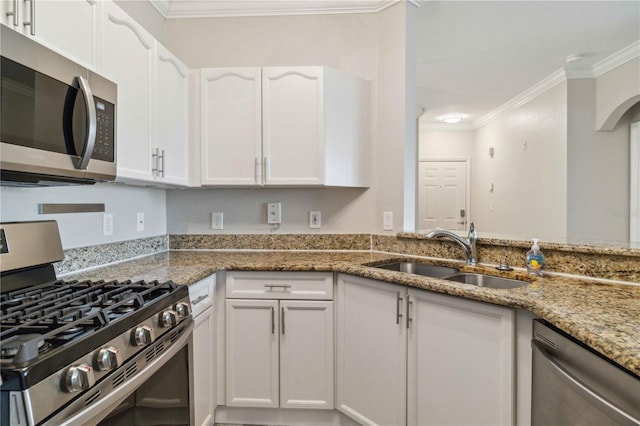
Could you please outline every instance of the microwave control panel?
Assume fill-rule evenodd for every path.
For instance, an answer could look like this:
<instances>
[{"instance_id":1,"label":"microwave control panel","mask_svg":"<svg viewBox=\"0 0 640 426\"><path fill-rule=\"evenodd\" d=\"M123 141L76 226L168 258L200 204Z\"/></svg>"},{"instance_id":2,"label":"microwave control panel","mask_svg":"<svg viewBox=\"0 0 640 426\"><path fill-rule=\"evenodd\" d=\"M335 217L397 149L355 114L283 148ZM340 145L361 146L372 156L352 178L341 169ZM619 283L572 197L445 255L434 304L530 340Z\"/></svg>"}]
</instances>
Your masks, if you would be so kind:
<instances>
[{"instance_id":1,"label":"microwave control panel","mask_svg":"<svg viewBox=\"0 0 640 426\"><path fill-rule=\"evenodd\" d=\"M115 106L111 103L94 96L96 107L97 122L96 137L92 159L100 160L110 162L114 162L115 146Z\"/></svg>"}]
</instances>

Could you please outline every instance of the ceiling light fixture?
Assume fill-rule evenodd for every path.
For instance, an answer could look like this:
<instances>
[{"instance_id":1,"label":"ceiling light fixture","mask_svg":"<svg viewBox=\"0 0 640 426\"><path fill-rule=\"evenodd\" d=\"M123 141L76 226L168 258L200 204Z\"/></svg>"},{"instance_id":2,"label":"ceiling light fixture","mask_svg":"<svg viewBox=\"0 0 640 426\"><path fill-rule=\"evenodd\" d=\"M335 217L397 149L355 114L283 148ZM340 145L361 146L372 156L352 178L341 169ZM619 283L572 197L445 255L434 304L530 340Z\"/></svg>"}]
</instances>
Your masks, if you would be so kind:
<instances>
[{"instance_id":1,"label":"ceiling light fixture","mask_svg":"<svg viewBox=\"0 0 640 426\"><path fill-rule=\"evenodd\" d=\"M462 119L463 118L462 114L451 114L443 116L441 118L442 121L448 124L452 124L459 123Z\"/></svg>"}]
</instances>

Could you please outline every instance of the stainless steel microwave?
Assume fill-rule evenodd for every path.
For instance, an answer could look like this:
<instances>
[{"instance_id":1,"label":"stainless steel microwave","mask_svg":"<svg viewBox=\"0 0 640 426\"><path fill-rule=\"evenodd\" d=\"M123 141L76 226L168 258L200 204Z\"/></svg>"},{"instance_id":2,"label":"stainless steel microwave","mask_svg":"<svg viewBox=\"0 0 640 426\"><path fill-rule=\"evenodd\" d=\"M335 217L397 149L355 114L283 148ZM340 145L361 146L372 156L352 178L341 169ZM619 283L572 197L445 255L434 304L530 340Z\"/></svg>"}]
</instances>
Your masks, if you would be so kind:
<instances>
[{"instance_id":1,"label":"stainless steel microwave","mask_svg":"<svg viewBox=\"0 0 640 426\"><path fill-rule=\"evenodd\" d=\"M117 90L116 84L28 38L4 26L0 26L0 57L1 98L0 115L0 179L3 185L32 185L39 186L84 183L113 180L116 176L116 124Z\"/></svg>"}]
</instances>

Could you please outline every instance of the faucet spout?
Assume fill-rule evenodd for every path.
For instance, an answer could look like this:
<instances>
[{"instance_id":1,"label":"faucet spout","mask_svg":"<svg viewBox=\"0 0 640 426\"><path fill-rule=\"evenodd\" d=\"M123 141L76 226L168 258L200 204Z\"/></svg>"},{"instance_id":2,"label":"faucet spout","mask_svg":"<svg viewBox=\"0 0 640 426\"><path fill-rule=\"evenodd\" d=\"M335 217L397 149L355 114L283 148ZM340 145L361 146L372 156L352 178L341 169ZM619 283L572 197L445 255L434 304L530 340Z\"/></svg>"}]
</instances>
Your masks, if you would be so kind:
<instances>
[{"instance_id":1,"label":"faucet spout","mask_svg":"<svg viewBox=\"0 0 640 426\"><path fill-rule=\"evenodd\" d=\"M451 231L442 229L435 229L426 234L426 238L447 238L452 240L459 244L464 249L466 256L466 264L473 266L477 265L477 249L476 245L477 237L477 233L473 222L471 222L468 234L468 238L463 238Z\"/></svg>"}]
</instances>

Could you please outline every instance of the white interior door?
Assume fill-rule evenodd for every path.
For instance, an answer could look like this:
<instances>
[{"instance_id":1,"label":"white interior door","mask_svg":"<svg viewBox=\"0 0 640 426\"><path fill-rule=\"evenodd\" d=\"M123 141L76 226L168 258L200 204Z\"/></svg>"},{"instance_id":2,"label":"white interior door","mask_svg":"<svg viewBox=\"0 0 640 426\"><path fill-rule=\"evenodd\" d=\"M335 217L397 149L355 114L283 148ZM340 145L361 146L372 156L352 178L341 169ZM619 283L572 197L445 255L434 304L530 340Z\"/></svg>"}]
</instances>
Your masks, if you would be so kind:
<instances>
[{"instance_id":1,"label":"white interior door","mask_svg":"<svg viewBox=\"0 0 640 426\"><path fill-rule=\"evenodd\" d=\"M422 232L436 228L440 228L455 231L465 231L468 216L467 199L467 161L419 161L419 231Z\"/></svg>"},{"instance_id":2,"label":"white interior door","mask_svg":"<svg viewBox=\"0 0 640 426\"><path fill-rule=\"evenodd\" d=\"M630 248L640 248L640 121L636 121L631 124L630 157L630 215Z\"/></svg>"}]
</instances>

